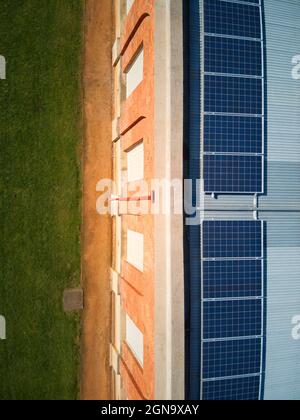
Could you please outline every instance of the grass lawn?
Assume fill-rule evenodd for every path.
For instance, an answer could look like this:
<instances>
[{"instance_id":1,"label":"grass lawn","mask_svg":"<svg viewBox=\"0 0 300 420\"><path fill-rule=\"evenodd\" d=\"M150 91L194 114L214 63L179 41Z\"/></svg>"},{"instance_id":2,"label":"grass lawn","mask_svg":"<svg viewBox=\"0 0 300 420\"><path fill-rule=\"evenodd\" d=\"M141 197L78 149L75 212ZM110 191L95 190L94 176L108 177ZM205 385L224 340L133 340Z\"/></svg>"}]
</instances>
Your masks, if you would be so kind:
<instances>
[{"instance_id":1,"label":"grass lawn","mask_svg":"<svg viewBox=\"0 0 300 420\"><path fill-rule=\"evenodd\" d=\"M77 287L80 283L81 170L80 165L81 143L81 95L80 84L81 72L83 0L0 0L0 54L7 59L7 80L0 80L0 261L0 315L6 316L7 328L7 341L0 341L0 399L74 399L78 398L79 362L79 315L65 315L62 308L62 296L65 288Z\"/></svg>"}]
</instances>

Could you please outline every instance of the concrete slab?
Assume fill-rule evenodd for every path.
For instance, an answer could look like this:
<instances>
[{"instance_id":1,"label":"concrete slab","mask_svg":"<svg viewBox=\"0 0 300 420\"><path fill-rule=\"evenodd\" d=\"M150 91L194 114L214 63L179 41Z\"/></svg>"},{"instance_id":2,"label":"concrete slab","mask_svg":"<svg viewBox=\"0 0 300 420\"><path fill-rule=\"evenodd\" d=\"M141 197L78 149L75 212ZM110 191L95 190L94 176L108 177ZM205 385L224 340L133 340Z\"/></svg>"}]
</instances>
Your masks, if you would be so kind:
<instances>
[{"instance_id":1,"label":"concrete slab","mask_svg":"<svg viewBox=\"0 0 300 420\"><path fill-rule=\"evenodd\" d=\"M63 300L63 307L65 312L70 312L82 310L84 306L83 291L82 289L68 289L64 291Z\"/></svg>"}]
</instances>

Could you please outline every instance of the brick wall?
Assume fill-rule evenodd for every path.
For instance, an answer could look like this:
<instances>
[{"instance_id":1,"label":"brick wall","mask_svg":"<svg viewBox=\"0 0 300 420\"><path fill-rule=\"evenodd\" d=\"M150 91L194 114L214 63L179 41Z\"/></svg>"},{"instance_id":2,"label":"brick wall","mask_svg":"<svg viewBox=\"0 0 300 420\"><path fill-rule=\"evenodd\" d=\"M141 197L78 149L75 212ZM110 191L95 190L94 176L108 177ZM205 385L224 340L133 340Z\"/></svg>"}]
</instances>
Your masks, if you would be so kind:
<instances>
[{"instance_id":1,"label":"brick wall","mask_svg":"<svg viewBox=\"0 0 300 420\"><path fill-rule=\"evenodd\" d=\"M113 324L111 352L111 361L114 399L154 399L154 221L153 215L140 215L139 206L151 205L150 181L153 177L154 131L154 0L141 0L129 1L115 0L115 29L116 41L113 49L114 89L114 116L112 127L115 190L112 204L113 230L114 243L113 247L112 288L112 300ZM141 177L148 182L149 189L138 194L136 189L138 178L128 182L128 170L136 178ZM134 191L134 206L131 206L129 200ZM129 194L126 188L122 188L121 180L128 184ZM130 155L137 145L142 147L139 151ZM139 238L136 242L130 238Z\"/></svg>"}]
</instances>

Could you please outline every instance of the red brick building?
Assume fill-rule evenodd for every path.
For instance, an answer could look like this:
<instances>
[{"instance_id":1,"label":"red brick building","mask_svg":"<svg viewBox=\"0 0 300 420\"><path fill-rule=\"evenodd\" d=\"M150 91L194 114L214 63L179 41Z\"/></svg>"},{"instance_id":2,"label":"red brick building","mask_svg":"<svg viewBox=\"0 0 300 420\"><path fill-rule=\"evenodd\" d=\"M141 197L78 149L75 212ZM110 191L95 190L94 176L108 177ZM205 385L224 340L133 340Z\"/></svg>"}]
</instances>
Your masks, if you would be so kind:
<instances>
[{"instance_id":1,"label":"red brick building","mask_svg":"<svg viewBox=\"0 0 300 420\"><path fill-rule=\"evenodd\" d=\"M171 174L166 172L165 160L161 163L159 155L165 154L168 160L172 151L166 131L171 121L163 121L163 112L168 120L167 110L168 103L163 104L170 87L161 80L169 74L162 66L168 66L171 58L167 38L164 43L162 37L168 37L171 33L166 29L170 23L171 6L169 2L148 0L125 1L115 1L115 40L113 48L113 62L115 102L113 128L115 180L119 186L119 179L128 184L128 193L118 186L116 192L118 206L114 208L114 263L112 268L113 288L112 292L115 330L112 338L111 355L115 398L146 399L183 397L183 334L178 343L180 366L173 366L180 374L181 378L172 389L172 367L174 352L172 348L173 333L167 323L171 321L170 316L182 323L176 326L183 329L183 306L175 308L177 313L167 313L174 308L168 308L168 293L172 293L172 285L166 283L172 280L171 273L167 273L169 261L166 252L175 252L167 248L168 235L166 225L160 232L161 217L150 213L154 198L150 180L157 178L168 178ZM142 178L149 185L145 192L138 193L138 183ZM180 238L179 220L167 220ZM182 246L175 251L179 260L179 270L178 274L182 273ZM136 205L131 209L128 200L131 193L135 194ZM145 208L145 204L149 208L148 214L140 214L138 207ZM183 300L183 275L178 278ZM180 179L181 159L178 159L176 169ZM165 89L165 98L163 98L160 89ZM162 77L157 77L158 73L162 73ZM161 55L164 47L166 53Z\"/></svg>"},{"instance_id":2,"label":"red brick building","mask_svg":"<svg viewBox=\"0 0 300 420\"><path fill-rule=\"evenodd\" d=\"M90 235L84 242L84 282L86 301L83 319L82 362L83 381L81 392L83 399L184 399L184 316L183 227L182 214L174 214L173 192L169 189L154 189L151 181L155 179L169 182L178 178L180 192L183 169L183 73L182 1L178 0L167 1L163 0L89 0L87 4L85 70L85 108L86 130L85 183L85 198L84 219ZM111 215L98 215L94 206L101 192L93 190L91 179L98 181L111 176L114 182L110 203ZM163 205L166 211L153 212L153 207ZM179 207L183 203L179 196ZM140 190L141 181L145 187Z\"/></svg>"}]
</instances>

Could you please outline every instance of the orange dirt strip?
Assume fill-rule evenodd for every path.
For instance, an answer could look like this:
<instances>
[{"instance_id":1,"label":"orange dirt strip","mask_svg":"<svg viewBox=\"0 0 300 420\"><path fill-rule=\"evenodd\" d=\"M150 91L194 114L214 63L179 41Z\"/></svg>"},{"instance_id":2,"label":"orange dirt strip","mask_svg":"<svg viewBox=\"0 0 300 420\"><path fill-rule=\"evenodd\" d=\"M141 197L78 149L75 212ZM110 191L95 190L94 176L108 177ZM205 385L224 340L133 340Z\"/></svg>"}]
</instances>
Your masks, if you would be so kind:
<instances>
[{"instance_id":1,"label":"orange dirt strip","mask_svg":"<svg viewBox=\"0 0 300 420\"><path fill-rule=\"evenodd\" d=\"M111 216L99 216L96 211L96 202L99 195L96 191L96 185L101 178L112 178L112 163L111 152L112 148L111 133L112 101L112 0L86 0L84 71L83 82L84 98L85 134L83 181L84 185L83 202L82 263L82 279L85 297L85 307L83 312L82 325L81 352L81 400L99 400L110 399L111 395L109 359L109 349L111 325L110 302L111 234Z\"/></svg>"}]
</instances>

